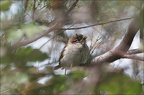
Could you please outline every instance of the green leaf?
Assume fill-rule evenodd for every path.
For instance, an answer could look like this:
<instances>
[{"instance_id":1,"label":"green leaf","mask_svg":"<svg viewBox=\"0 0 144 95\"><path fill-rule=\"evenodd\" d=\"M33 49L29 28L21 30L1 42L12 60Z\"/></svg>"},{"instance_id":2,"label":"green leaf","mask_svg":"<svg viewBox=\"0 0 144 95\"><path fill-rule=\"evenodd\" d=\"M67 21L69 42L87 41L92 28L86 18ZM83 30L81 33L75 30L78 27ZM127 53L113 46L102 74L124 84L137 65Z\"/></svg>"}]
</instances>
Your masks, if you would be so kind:
<instances>
[{"instance_id":1,"label":"green leaf","mask_svg":"<svg viewBox=\"0 0 144 95\"><path fill-rule=\"evenodd\" d=\"M10 6L12 3L10 0L2 0L4 1L0 1L0 11L8 11Z\"/></svg>"},{"instance_id":2,"label":"green leaf","mask_svg":"<svg viewBox=\"0 0 144 95\"><path fill-rule=\"evenodd\" d=\"M30 38L34 36L35 35L37 35L40 31L41 33L44 28L44 26L40 26L35 24L32 22L31 23L25 24L23 24L19 26L13 26L6 31L8 33L8 37L6 38L8 38L8 42L11 43L17 42L19 40L24 37L26 38Z\"/></svg>"},{"instance_id":3,"label":"green leaf","mask_svg":"<svg viewBox=\"0 0 144 95\"><path fill-rule=\"evenodd\" d=\"M72 79L76 81L77 80L83 79L86 75L86 72L84 71L74 71L68 75L72 78Z\"/></svg>"},{"instance_id":4,"label":"green leaf","mask_svg":"<svg viewBox=\"0 0 144 95\"><path fill-rule=\"evenodd\" d=\"M53 78L51 80L51 85L50 85L42 89L48 93L44 93L46 94L50 93L48 94L54 94L62 92L68 88L69 86L68 82L69 82L67 79L67 77L63 75L57 75L53 76Z\"/></svg>"},{"instance_id":5,"label":"green leaf","mask_svg":"<svg viewBox=\"0 0 144 95\"><path fill-rule=\"evenodd\" d=\"M30 61L31 62L39 61L43 61L48 58L48 55L46 53L42 53L39 49L34 49L31 47L25 47L27 48L22 48L18 49L18 50L15 55L15 60L23 61L26 62Z\"/></svg>"},{"instance_id":6,"label":"green leaf","mask_svg":"<svg viewBox=\"0 0 144 95\"><path fill-rule=\"evenodd\" d=\"M28 74L20 72L16 72L12 70L10 71L3 71L3 75L1 75L1 95L16 95L16 90L13 89L21 89L23 84L27 83L29 78Z\"/></svg>"},{"instance_id":7,"label":"green leaf","mask_svg":"<svg viewBox=\"0 0 144 95\"><path fill-rule=\"evenodd\" d=\"M129 77L119 74L111 74L113 75L109 75L104 79L106 80L103 80L99 83L97 89L96 87L97 91L98 91L102 93L109 94L117 95L118 94L123 94L127 95L128 93L128 95L135 94L140 94L142 90L141 91L141 86L139 82L131 79Z\"/></svg>"}]
</instances>

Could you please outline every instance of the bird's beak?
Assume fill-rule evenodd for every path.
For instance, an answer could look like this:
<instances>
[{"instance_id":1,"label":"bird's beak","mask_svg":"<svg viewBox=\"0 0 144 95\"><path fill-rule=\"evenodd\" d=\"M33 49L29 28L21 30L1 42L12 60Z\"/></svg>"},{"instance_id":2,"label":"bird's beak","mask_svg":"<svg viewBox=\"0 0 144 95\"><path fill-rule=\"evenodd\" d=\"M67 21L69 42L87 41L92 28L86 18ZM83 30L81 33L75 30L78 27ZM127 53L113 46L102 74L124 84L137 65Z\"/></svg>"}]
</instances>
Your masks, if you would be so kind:
<instances>
[{"instance_id":1,"label":"bird's beak","mask_svg":"<svg viewBox=\"0 0 144 95\"><path fill-rule=\"evenodd\" d=\"M80 44L81 43L85 40L86 40L87 37L85 36L80 40Z\"/></svg>"}]
</instances>

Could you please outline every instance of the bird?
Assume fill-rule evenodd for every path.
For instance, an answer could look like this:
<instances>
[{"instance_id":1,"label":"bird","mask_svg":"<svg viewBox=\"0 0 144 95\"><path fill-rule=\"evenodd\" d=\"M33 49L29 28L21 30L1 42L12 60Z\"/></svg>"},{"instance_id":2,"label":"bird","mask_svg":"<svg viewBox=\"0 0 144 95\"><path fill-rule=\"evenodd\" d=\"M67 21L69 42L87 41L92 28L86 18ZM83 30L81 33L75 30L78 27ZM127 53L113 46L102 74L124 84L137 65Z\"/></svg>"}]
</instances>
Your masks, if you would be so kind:
<instances>
[{"instance_id":1,"label":"bird","mask_svg":"<svg viewBox=\"0 0 144 95\"><path fill-rule=\"evenodd\" d=\"M86 43L87 36L85 36L81 34L76 34L74 35L70 38L65 46L62 51L59 58L59 65L56 66L55 69L62 68L60 67L64 68L68 68L81 65L82 64L86 64L89 58L90 54L89 48Z\"/></svg>"}]
</instances>

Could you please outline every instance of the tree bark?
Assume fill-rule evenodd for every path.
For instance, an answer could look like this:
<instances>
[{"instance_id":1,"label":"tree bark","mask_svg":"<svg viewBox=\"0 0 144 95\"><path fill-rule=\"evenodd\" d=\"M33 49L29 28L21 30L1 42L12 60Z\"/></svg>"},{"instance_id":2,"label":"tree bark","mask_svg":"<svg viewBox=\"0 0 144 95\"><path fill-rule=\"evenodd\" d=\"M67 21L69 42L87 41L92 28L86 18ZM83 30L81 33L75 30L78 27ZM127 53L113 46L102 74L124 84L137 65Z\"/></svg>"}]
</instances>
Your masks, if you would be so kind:
<instances>
[{"instance_id":1,"label":"tree bark","mask_svg":"<svg viewBox=\"0 0 144 95\"><path fill-rule=\"evenodd\" d=\"M142 9L139 14L139 15L134 18L131 22L125 35L119 45L115 48L114 48L111 50L99 56L94 58L91 63L92 63L92 65L100 64L103 63L107 63L112 62L123 57L124 55L125 54L126 54L130 47L134 38L134 37L138 31L141 27L144 27L144 25L141 25L142 22L143 24L143 19L141 18L144 18L144 14L142 13L144 13L144 9Z\"/></svg>"}]
</instances>

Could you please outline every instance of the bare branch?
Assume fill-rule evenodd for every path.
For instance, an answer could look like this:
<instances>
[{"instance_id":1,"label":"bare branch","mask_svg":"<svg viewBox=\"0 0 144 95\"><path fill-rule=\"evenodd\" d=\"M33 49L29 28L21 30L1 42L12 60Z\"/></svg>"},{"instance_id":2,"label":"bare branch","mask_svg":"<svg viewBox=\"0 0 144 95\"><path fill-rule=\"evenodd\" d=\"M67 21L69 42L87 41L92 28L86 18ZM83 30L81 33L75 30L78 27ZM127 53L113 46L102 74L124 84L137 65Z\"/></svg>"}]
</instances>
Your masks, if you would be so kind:
<instances>
[{"instance_id":1,"label":"bare branch","mask_svg":"<svg viewBox=\"0 0 144 95\"><path fill-rule=\"evenodd\" d=\"M14 48L18 48L22 46L24 46L30 43L35 41L44 36L51 32L60 28L59 25L60 27L59 23L54 24L53 26L49 27L45 30L42 32L41 32L35 36L31 38L27 39L25 39L19 42L19 41L13 44L12 47Z\"/></svg>"},{"instance_id":2,"label":"bare branch","mask_svg":"<svg viewBox=\"0 0 144 95\"><path fill-rule=\"evenodd\" d=\"M70 86L67 90L62 93L61 94L61 95L65 95L66 93L66 95L70 93L81 95L86 94L86 95L90 95L93 94L94 89L97 85L99 81L100 77L100 69L102 69L98 66L94 66L94 67L87 68L89 72L86 80L83 80L75 82L74 84Z\"/></svg>"},{"instance_id":3,"label":"bare branch","mask_svg":"<svg viewBox=\"0 0 144 95\"><path fill-rule=\"evenodd\" d=\"M62 31L57 33L56 34L43 44L39 49L40 49L50 41L55 37L61 33L65 31ZM74 22L71 26L68 27L72 27L75 23L79 22L78 21Z\"/></svg>"},{"instance_id":4,"label":"bare branch","mask_svg":"<svg viewBox=\"0 0 144 95\"><path fill-rule=\"evenodd\" d=\"M130 50L126 53L130 54L134 54L143 53L144 51L143 51L139 49L132 49L134 50Z\"/></svg>"},{"instance_id":5,"label":"bare branch","mask_svg":"<svg viewBox=\"0 0 144 95\"><path fill-rule=\"evenodd\" d=\"M140 15L141 13L141 11L138 17L137 15L131 22L126 33L121 42L117 47L109 51L104 54L94 58L92 61L92 65L99 63L112 62L123 57L123 54L127 54L126 53L129 49L131 45L134 38L134 37L140 28L140 24L139 22L141 17L142 19L143 15Z\"/></svg>"},{"instance_id":6,"label":"bare branch","mask_svg":"<svg viewBox=\"0 0 144 95\"><path fill-rule=\"evenodd\" d=\"M62 28L62 30L73 30L78 29L87 28L98 25L102 25L115 22L126 20L132 19L134 17L129 17L131 18L126 18L122 19L114 20L106 22L98 23L86 26L74 28Z\"/></svg>"},{"instance_id":7,"label":"bare branch","mask_svg":"<svg viewBox=\"0 0 144 95\"><path fill-rule=\"evenodd\" d=\"M68 11L67 10L68 15L74 8L78 2L80 0L76 0L72 5Z\"/></svg>"},{"instance_id":8,"label":"bare branch","mask_svg":"<svg viewBox=\"0 0 144 95\"><path fill-rule=\"evenodd\" d=\"M84 95L82 94L87 95L96 95L98 94L94 94L95 88L99 86L98 85L101 81L102 80L106 79L109 77L106 75L110 75L115 73L116 74L122 74L125 69L128 69L126 68L118 68L120 69L109 67L111 66L104 65L106 66L102 66L98 65L100 66L95 66L87 68L83 68L84 71L88 71L88 74L86 78L79 81L75 81L74 84L71 85L67 90L60 94L61 95L66 95L64 94L68 95L66 94L71 93L79 95ZM78 70L80 70L80 68L75 69ZM100 76L103 75L105 76Z\"/></svg>"},{"instance_id":9,"label":"bare branch","mask_svg":"<svg viewBox=\"0 0 144 95\"><path fill-rule=\"evenodd\" d=\"M141 57L133 55L125 54L123 57L125 58L132 59L140 61L144 61L144 57Z\"/></svg>"},{"instance_id":10,"label":"bare branch","mask_svg":"<svg viewBox=\"0 0 144 95\"><path fill-rule=\"evenodd\" d=\"M20 41L17 42L12 45L12 47L17 48L22 47L20 46L24 46L30 43L35 41L49 33L49 32L60 29L63 30L71 30L76 29L87 28L93 26L99 25L106 24L119 21L131 19L133 18L125 18L123 19L122 19L111 21L100 23L95 24L87 26L75 28L61 28L61 27L60 23L57 23L52 26L48 28L42 32L36 35L35 37L27 39Z\"/></svg>"},{"instance_id":11,"label":"bare branch","mask_svg":"<svg viewBox=\"0 0 144 95\"><path fill-rule=\"evenodd\" d=\"M32 20L34 20L34 16L36 8L36 0L34 0L33 4L32 13Z\"/></svg>"},{"instance_id":12,"label":"bare branch","mask_svg":"<svg viewBox=\"0 0 144 95\"><path fill-rule=\"evenodd\" d=\"M25 13L26 11L28 6L29 0L25 0L25 3L24 1L25 4L24 3L25 8L24 11L25 9Z\"/></svg>"}]
</instances>

